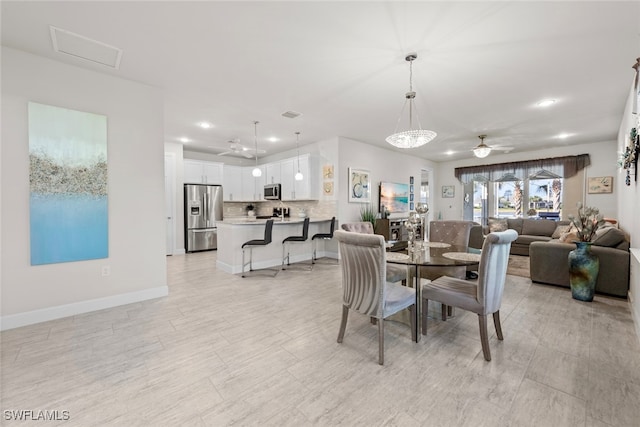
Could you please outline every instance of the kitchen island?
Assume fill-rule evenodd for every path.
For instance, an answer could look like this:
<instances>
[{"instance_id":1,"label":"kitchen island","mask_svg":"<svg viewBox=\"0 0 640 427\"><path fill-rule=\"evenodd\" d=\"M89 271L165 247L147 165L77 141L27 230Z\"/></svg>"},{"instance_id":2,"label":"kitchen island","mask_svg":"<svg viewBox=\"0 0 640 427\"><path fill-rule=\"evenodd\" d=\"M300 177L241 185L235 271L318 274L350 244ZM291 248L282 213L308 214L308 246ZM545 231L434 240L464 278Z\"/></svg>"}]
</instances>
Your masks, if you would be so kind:
<instances>
[{"instance_id":1,"label":"kitchen island","mask_svg":"<svg viewBox=\"0 0 640 427\"><path fill-rule=\"evenodd\" d=\"M218 238L217 261L217 268L230 274L239 274L242 270L242 244L253 239L263 239L266 219L257 219L249 217L238 217L236 218L229 218L217 223ZM304 218L291 217L289 218L274 218L274 224L272 232L272 242L266 246L253 249L253 269L259 269L280 266L282 262L282 240L293 235L301 235ZM318 218L311 217L307 242L291 245L290 263L305 261L310 262L312 254L312 236L317 233L328 233L330 224L331 218ZM324 239L317 242L317 257L327 257L337 258L337 243L333 252L326 251Z\"/></svg>"}]
</instances>

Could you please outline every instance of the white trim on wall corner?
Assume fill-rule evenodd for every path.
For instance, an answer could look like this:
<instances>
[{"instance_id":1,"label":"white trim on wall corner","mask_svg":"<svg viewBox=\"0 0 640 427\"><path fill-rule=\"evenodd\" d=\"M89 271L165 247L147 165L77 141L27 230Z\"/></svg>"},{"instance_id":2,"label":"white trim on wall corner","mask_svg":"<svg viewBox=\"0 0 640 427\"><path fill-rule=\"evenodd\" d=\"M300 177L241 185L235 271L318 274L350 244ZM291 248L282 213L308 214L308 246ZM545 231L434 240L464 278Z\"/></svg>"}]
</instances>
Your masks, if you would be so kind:
<instances>
[{"instance_id":1,"label":"white trim on wall corner","mask_svg":"<svg viewBox=\"0 0 640 427\"><path fill-rule=\"evenodd\" d=\"M13 315L4 316L0 318L0 330L7 330L29 325L85 313L128 304L168 296L168 286L161 286L139 291L95 299L30 311Z\"/></svg>"}]
</instances>

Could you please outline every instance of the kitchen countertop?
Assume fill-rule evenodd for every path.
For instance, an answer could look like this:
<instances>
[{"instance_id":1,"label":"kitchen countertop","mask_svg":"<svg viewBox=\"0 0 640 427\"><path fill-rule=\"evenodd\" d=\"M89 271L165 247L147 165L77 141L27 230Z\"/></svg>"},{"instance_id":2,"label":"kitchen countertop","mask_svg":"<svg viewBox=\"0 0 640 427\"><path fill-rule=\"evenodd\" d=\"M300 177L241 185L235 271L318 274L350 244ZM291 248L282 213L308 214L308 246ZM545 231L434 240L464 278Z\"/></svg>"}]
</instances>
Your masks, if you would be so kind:
<instances>
[{"instance_id":1,"label":"kitchen countertop","mask_svg":"<svg viewBox=\"0 0 640 427\"><path fill-rule=\"evenodd\" d=\"M242 225L265 224L268 219L258 219L254 217L243 216L241 217L229 217L221 221L217 222L218 225ZM305 218L292 216L293 217L285 217L283 222L280 218L274 217L274 225L283 224L291 224L302 223ZM331 221L331 218L315 217L310 217L310 223L316 223L320 222Z\"/></svg>"}]
</instances>

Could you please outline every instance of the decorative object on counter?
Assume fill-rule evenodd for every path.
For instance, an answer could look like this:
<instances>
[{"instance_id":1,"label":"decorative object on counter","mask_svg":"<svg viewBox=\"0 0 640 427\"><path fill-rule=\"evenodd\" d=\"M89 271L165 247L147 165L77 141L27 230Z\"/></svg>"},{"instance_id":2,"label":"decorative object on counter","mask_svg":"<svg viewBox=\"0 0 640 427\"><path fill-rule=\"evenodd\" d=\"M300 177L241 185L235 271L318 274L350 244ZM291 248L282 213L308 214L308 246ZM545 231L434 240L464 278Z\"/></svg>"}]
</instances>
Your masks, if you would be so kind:
<instances>
[{"instance_id":1,"label":"decorative object on counter","mask_svg":"<svg viewBox=\"0 0 640 427\"><path fill-rule=\"evenodd\" d=\"M409 91L405 95L405 99L394 133L385 139L388 143L398 148L415 148L421 146L430 142L437 136L436 132L429 130L423 130L418 118L418 129L413 129L413 111L415 108L415 103L414 101L416 94L412 87L412 63L417 57L417 53L411 51L404 59L409 62L410 73L409 76ZM403 113L408 102L409 106L409 130L401 132L397 132Z\"/></svg>"},{"instance_id":2,"label":"decorative object on counter","mask_svg":"<svg viewBox=\"0 0 640 427\"><path fill-rule=\"evenodd\" d=\"M371 203L370 178L370 174L368 170L349 168L348 171L349 194L348 199L349 202L364 203Z\"/></svg>"},{"instance_id":3,"label":"decorative object on counter","mask_svg":"<svg viewBox=\"0 0 640 427\"><path fill-rule=\"evenodd\" d=\"M585 207L578 201L578 217L571 215L567 216L577 230L578 241L574 241L576 248L569 253L568 257L570 285L572 293L572 297L577 300L589 302L593 300L596 282L599 270L599 258L595 255L591 253L591 243L599 227L603 226L605 222L602 216L597 208Z\"/></svg>"},{"instance_id":4,"label":"decorative object on counter","mask_svg":"<svg viewBox=\"0 0 640 427\"><path fill-rule=\"evenodd\" d=\"M429 208L428 203L418 203L416 207L416 212L419 216L421 221L421 228L423 241L428 241L428 234L426 224L427 226L427 219Z\"/></svg>"},{"instance_id":5,"label":"decorative object on counter","mask_svg":"<svg viewBox=\"0 0 640 427\"><path fill-rule=\"evenodd\" d=\"M298 211L298 217L302 218L306 218L307 216L307 210L304 208L300 208Z\"/></svg>"},{"instance_id":6,"label":"decorative object on counter","mask_svg":"<svg viewBox=\"0 0 640 427\"><path fill-rule=\"evenodd\" d=\"M407 221L405 221L404 225L407 231L408 239L408 251L411 258L414 259L418 254L421 247L417 249L415 239L417 230L421 222L420 218L415 212L411 212L409 217Z\"/></svg>"},{"instance_id":7,"label":"decorative object on counter","mask_svg":"<svg viewBox=\"0 0 640 427\"><path fill-rule=\"evenodd\" d=\"M254 126L255 148L255 167L252 171L252 175L257 178L261 176L262 175L262 171L261 170L258 166L258 144L257 129L258 121L254 121Z\"/></svg>"},{"instance_id":8,"label":"decorative object on counter","mask_svg":"<svg viewBox=\"0 0 640 427\"><path fill-rule=\"evenodd\" d=\"M247 214L249 217L253 217L255 216L255 212L254 207L252 204L248 204L246 208Z\"/></svg>"},{"instance_id":9,"label":"decorative object on counter","mask_svg":"<svg viewBox=\"0 0 640 427\"><path fill-rule=\"evenodd\" d=\"M297 159L297 171L294 178L296 181L300 181L304 179L303 175L300 171L300 166L299 145L299 138L300 132L298 131L294 133L296 134L296 139Z\"/></svg>"},{"instance_id":10,"label":"decorative object on counter","mask_svg":"<svg viewBox=\"0 0 640 427\"><path fill-rule=\"evenodd\" d=\"M613 193L613 176L604 176L602 177L588 177L588 194Z\"/></svg>"},{"instance_id":11,"label":"decorative object on counter","mask_svg":"<svg viewBox=\"0 0 640 427\"><path fill-rule=\"evenodd\" d=\"M360 218L362 222L370 222L374 228L375 231L375 222L377 215L377 214L370 203L369 205L365 205L361 207L360 212Z\"/></svg>"}]
</instances>

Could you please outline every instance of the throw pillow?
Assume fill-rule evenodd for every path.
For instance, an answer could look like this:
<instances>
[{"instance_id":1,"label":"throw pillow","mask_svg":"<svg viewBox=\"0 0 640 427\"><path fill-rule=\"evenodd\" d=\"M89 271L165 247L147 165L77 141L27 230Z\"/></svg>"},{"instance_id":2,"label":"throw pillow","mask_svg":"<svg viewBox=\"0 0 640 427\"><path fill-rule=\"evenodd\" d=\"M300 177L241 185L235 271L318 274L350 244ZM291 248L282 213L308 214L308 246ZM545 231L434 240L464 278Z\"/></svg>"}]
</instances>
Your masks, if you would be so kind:
<instances>
[{"instance_id":1,"label":"throw pillow","mask_svg":"<svg viewBox=\"0 0 640 427\"><path fill-rule=\"evenodd\" d=\"M562 234L571 232L572 230L573 225L571 224L569 225L558 225L554 231L551 237L553 239L559 239L562 235Z\"/></svg>"},{"instance_id":2,"label":"throw pillow","mask_svg":"<svg viewBox=\"0 0 640 427\"><path fill-rule=\"evenodd\" d=\"M614 247L617 246L624 241L626 237L623 231L617 228L613 227L607 227L596 230L595 237L592 241L594 245L610 247Z\"/></svg>"},{"instance_id":3,"label":"throw pillow","mask_svg":"<svg viewBox=\"0 0 640 427\"><path fill-rule=\"evenodd\" d=\"M561 235L559 239L560 242L565 243L571 243L579 240L577 233L577 231L573 231L569 232L566 232Z\"/></svg>"},{"instance_id":4,"label":"throw pillow","mask_svg":"<svg viewBox=\"0 0 640 427\"><path fill-rule=\"evenodd\" d=\"M492 232L499 232L506 231L508 228L508 224L507 219L497 218L489 218L488 221L489 231Z\"/></svg>"}]
</instances>

